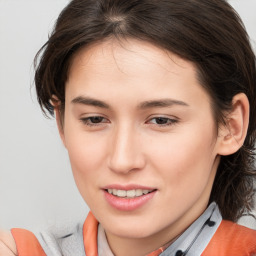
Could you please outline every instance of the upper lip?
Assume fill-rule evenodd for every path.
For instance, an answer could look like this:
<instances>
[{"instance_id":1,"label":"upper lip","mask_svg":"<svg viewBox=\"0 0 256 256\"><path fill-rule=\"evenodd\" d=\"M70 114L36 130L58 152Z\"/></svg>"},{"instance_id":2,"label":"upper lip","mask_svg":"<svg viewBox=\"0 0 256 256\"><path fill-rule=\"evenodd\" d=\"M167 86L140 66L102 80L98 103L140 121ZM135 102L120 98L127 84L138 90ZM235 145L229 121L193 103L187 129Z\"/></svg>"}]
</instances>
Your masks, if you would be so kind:
<instances>
[{"instance_id":1,"label":"upper lip","mask_svg":"<svg viewBox=\"0 0 256 256\"><path fill-rule=\"evenodd\" d=\"M135 184L129 184L125 185L119 184L113 184L105 186L102 188L105 190L109 189L126 190L133 190L137 189L148 190L156 190L156 188L146 186Z\"/></svg>"}]
</instances>

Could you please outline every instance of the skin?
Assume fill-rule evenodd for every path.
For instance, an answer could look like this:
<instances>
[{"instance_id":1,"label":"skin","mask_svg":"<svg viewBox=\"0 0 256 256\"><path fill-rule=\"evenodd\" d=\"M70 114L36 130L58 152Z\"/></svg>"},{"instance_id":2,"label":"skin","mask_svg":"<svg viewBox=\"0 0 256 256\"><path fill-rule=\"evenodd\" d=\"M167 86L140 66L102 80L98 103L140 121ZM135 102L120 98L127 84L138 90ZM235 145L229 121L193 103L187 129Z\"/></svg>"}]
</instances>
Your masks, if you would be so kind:
<instances>
[{"instance_id":1,"label":"skin","mask_svg":"<svg viewBox=\"0 0 256 256\"><path fill-rule=\"evenodd\" d=\"M13 256L18 255L16 247L15 242L11 234L11 232L7 231L1 231L0 229L0 256Z\"/></svg>"},{"instance_id":2,"label":"skin","mask_svg":"<svg viewBox=\"0 0 256 256\"><path fill-rule=\"evenodd\" d=\"M144 255L173 240L187 228L207 207L212 186L220 158L219 153L221 137L217 136L216 126L212 113L209 96L198 82L196 69L193 64L145 42L131 40L123 43L108 41L80 51L73 59L66 87L64 126L60 130L61 136L68 151L75 180L81 194L95 216L104 227L110 247L115 255ZM109 205L104 196L103 189L111 184L125 185L136 184L153 188L157 191L151 200L135 211L120 211ZM100 101L103 106L97 106L88 102L88 98ZM152 101L162 102L167 100L172 101L171 104L145 104ZM99 123L95 124L94 116L102 117ZM163 124L156 118L163 118Z\"/></svg>"},{"instance_id":3,"label":"skin","mask_svg":"<svg viewBox=\"0 0 256 256\"><path fill-rule=\"evenodd\" d=\"M82 196L105 230L110 247L116 256L134 255L139 256L144 255L164 245L168 245L178 236L196 219L200 216L207 207L212 186L221 155L228 155L234 153L243 145L249 123L249 105L247 97L242 93L233 97L232 108L226 117L226 126L220 125L218 129L213 117L210 98L198 81L196 69L193 64L147 43L134 40L129 40L121 43L112 40L83 49L75 55L70 70L66 87L66 95L64 119L60 113L58 104L55 105L56 118L61 138L69 154L75 180ZM153 197L143 206L131 211L121 211L114 208L106 201L103 189L112 184L127 185L133 184L150 187L156 190ZM15 242L10 232L0 231L0 255L17 255Z\"/></svg>"}]
</instances>

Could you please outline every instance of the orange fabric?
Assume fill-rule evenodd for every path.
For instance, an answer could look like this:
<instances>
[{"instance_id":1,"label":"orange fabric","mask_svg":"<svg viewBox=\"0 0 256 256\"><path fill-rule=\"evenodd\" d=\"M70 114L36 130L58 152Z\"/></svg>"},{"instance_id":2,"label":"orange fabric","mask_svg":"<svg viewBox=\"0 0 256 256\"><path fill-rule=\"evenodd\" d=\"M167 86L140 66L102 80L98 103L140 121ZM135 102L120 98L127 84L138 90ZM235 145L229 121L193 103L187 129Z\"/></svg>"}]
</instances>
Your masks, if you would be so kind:
<instances>
[{"instance_id":1,"label":"orange fabric","mask_svg":"<svg viewBox=\"0 0 256 256\"><path fill-rule=\"evenodd\" d=\"M83 236L84 240L85 254L91 256L96 256L98 255L97 244L98 223L98 222L91 212L90 211L85 221L83 228Z\"/></svg>"},{"instance_id":2,"label":"orange fabric","mask_svg":"<svg viewBox=\"0 0 256 256\"><path fill-rule=\"evenodd\" d=\"M161 248L160 248L159 249L147 255L148 256L158 256L165 250Z\"/></svg>"},{"instance_id":3,"label":"orange fabric","mask_svg":"<svg viewBox=\"0 0 256 256\"><path fill-rule=\"evenodd\" d=\"M256 231L239 225L229 221L221 221L221 223L215 234L203 253L202 256L230 256L228 255L237 256L256 256Z\"/></svg>"},{"instance_id":4,"label":"orange fabric","mask_svg":"<svg viewBox=\"0 0 256 256\"><path fill-rule=\"evenodd\" d=\"M27 230L14 228L16 229L12 229L11 232L14 238L16 245L18 253L18 256L47 256L43 250L37 239L33 233Z\"/></svg>"}]
</instances>

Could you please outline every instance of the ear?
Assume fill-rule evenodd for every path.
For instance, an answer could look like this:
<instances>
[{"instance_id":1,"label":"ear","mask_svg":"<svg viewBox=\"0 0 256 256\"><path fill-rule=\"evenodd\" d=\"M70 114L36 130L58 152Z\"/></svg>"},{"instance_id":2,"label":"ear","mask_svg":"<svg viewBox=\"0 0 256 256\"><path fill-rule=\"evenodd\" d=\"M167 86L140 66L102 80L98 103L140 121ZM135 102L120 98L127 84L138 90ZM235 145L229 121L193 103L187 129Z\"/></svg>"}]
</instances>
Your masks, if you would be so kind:
<instances>
[{"instance_id":1,"label":"ear","mask_svg":"<svg viewBox=\"0 0 256 256\"><path fill-rule=\"evenodd\" d=\"M60 110L61 103L57 96L53 95L51 100L50 101L51 104L54 108L54 112L58 129L60 137L65 147L66 147L65 141L64 128L64 116L62 116L61 109Z\"/></svg>"},{"instance_id":2,"label":"ear","mask_svg":"<svg viewBox=\"0 0 256 256\"><path fill-rule=\"evenodd\" d=\"M238 151L242 146L246 137L249 121L249 102L247 96L243 93L239 93L233 97L232 104L232 109L228 114L226 118L226 124L219 128L219 135L218 139L220 144L219 143L218 154L221 155L229 155L234 153Z\"/></svg>"}]
</instances>

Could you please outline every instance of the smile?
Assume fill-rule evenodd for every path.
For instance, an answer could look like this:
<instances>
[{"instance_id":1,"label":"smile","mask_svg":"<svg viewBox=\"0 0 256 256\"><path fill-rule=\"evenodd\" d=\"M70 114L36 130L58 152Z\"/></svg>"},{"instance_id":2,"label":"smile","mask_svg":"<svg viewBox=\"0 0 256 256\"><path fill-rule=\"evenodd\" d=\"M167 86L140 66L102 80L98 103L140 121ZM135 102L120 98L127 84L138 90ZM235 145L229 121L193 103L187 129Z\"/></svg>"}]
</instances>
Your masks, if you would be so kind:
<instances>
[{"instance_id":1,"label":"smile","mask_svg":"<svg viewBox=\"0 0 256 256\"><path fill-rule=\"evenodd\" d=\"M147 188L148 187L135 186L129 185L131 186L123 186L115 185L108 188L103 189L104 193L104 196L109 205L114 208L120 211L133 211L147 204L151 201L153 200L154 196L157 192L157 189Z\"/></svg>"},{"instance_id":2,"label":"smile","mask_svg":"<svg viewBox=\"0 0 256 256\"><path fill-rule=\"evenodd\" d=\"M107 189L107 191L108 193L121 198L134 198L151 193L153 190L138 189L128 190L112 189Z\"/></svg>"}]
</instances>

